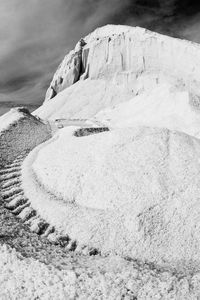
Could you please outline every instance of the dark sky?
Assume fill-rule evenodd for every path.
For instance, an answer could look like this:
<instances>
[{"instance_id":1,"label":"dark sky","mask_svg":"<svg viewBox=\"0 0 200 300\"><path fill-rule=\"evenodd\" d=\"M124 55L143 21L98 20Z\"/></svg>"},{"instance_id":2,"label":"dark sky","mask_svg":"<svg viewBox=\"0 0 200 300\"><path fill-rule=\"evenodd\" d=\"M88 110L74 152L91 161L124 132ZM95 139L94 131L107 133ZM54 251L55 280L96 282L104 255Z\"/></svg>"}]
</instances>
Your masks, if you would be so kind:
<instances>
[{"instance_id":1,"label":"dark sky","mask_svg":"<svg viewBox=\"0 0 200 300\"><path fill-rule=\"evenodd\" d=\"M44 98L46 89L58 65L66 53L72 48L79 39L97 27L108 23L134 25L142 26L152 30L178 37L186 38L200 43L200 2L185 0L100 0L0 0L0 109L7 104L1 102L7 102L9 107L14 103L21 104L30 104L34 105L41 104Z\"/></svg>"}]
</instances>

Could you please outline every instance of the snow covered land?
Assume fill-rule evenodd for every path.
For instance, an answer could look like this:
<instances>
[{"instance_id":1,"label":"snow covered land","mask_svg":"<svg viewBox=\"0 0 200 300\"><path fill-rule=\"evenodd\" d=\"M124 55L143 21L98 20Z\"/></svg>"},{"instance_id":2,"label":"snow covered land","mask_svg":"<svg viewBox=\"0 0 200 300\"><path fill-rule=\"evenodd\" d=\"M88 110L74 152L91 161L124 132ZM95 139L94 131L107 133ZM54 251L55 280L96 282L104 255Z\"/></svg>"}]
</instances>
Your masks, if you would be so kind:
<instances>
[{"instance_id":1,"label":"snow covered land","mask_svg":"<svg viewBox=\"0 0 200 300\"><path fill-rule=\"evenodd\" d=\"M98 29L78 42L74 50L67 54L56 72L48 89L43 105L31 114L24 108L12 110L0 118L0 216L5 232L10 228L22 228L23 232L13 241L4 232L0 250L0 283L3 288L2 299L178 299L200 299L200 293L200 145L200 45L165 36L136 27L109 25Z\"/></svg>"}]
</instances>

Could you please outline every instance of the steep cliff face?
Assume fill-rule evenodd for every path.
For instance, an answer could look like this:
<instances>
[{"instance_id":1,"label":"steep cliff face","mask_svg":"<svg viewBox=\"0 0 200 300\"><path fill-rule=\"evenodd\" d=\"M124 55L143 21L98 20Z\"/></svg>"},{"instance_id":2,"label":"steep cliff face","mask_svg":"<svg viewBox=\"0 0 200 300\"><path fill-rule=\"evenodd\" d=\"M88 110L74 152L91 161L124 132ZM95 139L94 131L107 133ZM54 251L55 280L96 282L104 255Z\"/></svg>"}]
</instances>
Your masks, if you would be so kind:
<instances>
[{"instance_id":1,"label":"steep cliff face","mask_svg":"<svg viewBox=\"0 0 200 300\"><path fill-rule=\"evenodd\" d=\"M64 59L58 68L48 89L46 95L45 100L49 100L53 98L61 91L65 89L75 83L79 80L83 80L89 78L97 79L101 78L101 74L95 74L94 78L94 67L100 69L104 66L100 66L102 63L102 58L105 59L105 55L107 56L108 46L104 44L111 41L110 34L114 38L120 37L120 34L124 33L132 27L120 26L105 26L94 31L94 32L78 42L74 50L70 51L70 53L66 55ZM92 72L89 71L91 67L91 63L93 64L95 62ZM102 48L106 46L105 50L104 52ZM99 54L104 56L100 58ZM98 53L100 48L101 53ZM96 59L98 56L98 62Z\"/></svg>"},{"instance_id":2,"label":"steep cliff face","mask_svg":"<svg viewBox=\"0 0 200 300\"><path fill-rule=\"evenodd\" d=\"M50 86L47 91L46 96L46 100L48 100L54 98L59 92L68 87L76 82L80 79L80 74L82 73L82 69L83 63L82 64L83 47L85 44L84 40L80 40L75 49L75 50L71 51L64 59L62 63L59 67L54 76Z\"/></svg>"},{"instance_id":3,"label":"steep cliff face","mask_svg":"<svg viewBox=\"0 0 200 300\"><path fill-rule=\"evenodd\" d=\"M136 83L142 78L144 86L150 84L155 85L164 80L187 88L195 92L200 90L198 89L200 78L200 65L199 61L200 55L200 46L186 41L180 40L154 33L142 28L135 27L122 27L108 26L97 30L85 39L86 44L83 50L83 63L86 77L93 79L105 78L110 80L114 78L118 84L126 84L137 93Z\"/></svg>"}]
</instances>

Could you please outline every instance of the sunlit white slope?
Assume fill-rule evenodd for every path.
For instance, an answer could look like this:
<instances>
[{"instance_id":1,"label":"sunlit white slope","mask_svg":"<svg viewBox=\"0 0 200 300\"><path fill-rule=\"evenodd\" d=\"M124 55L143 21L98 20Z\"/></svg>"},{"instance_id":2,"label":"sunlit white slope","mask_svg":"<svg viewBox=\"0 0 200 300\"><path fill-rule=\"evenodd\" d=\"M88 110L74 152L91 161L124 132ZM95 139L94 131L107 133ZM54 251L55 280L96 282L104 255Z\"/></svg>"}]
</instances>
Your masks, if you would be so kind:
<instances>
[{"instance_id":1,"label":"sunlit white slope","mask_svg":"<svg viewBox=\"0 0 200 300\"><path fill-rule=\"evenodd\" d=\"M122 86L117 86L112 83L108 85L104 80L92 80L88 79L84 81L80 81L59 93L55 98L47 102L34 112L34 114L38 115L42 118L46 119L53 120L57 118L88 118L92 117L96 114L101 110L110 106L114 104L117 104L130 99L133 95L127 90Z\"/></svg>"},{"instance_id":2,"label":"sunlit white slope","mask_svg":"<svg viewBox=\"0 0 200 300\"><path fill-rule=\"evenodd\" d=\"M73 51L66 56L56 72L47 93L45 103L34 113L44 118L51 119L62 117L80 117L88 118L92 117L102 109L111 107L121 102L128 101L139 95L147 95L159 86L163 84L168 84L175 88L176 91L187 91L190 95L191 100L189 104L193 107L198 108L200 104L200 45L191 42L177 39L151 32L139 27L133 27L109 25L96 30L78 43ZM174 101L178 97L171 91L169 96L163 98L163 101ZM153 98L156 99L156 91Z\"/></svg>"},{"instance_id":3,"label":"sunlit white slope","mask_svg":"<svg viewBox=\"0 0 200 300\"><path fill-rule=\"evenodd\" d=\"M195 97L187 92L189 91L180 91L167 84L163 84L154 89L150 92L146 92L133 98L127 102L119 104L98 113L93 120L95 121L99 121L105 125L111 127L132 127L136 125L142 125L167 128L173 130L181 131L196 137L200 137L200 110L199 110L190 104L195 101Z\"/></svg>"}]
</instances>

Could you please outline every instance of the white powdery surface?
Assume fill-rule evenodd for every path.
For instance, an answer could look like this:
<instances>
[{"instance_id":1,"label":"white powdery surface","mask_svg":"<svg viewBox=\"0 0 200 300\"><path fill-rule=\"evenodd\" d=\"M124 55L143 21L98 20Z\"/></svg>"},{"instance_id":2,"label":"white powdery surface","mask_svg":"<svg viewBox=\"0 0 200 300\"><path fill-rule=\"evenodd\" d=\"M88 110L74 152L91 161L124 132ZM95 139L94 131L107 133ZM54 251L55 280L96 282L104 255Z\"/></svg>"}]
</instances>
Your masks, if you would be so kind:
<instances>
[{"instance_id":1,"label":"white powdery surface","mask_svg":"<svg viewBox=\"0 0 200 300\"><path fill-rule=\"evenodd\" d=\"M52 266L48 266L33 259L24 259L18 254L13 250L4 245L5 246L0 246L0 287L1 285L0 294L0 299L18 299L22 300L35 299L74 299L76 291L75 292L76 274L72 271L64 270L60 271Z\"/></svg>"},{"instance_id":2,"label":"white powdery surface","mask_svg":"<svg viewBox=\"0 0 200 300\"><path fill-rule=\"evenodd\" d=\"M96 114L101 110L111 105L116 104L123 102L132 98L133 94L123 86L119 86L114 83L107 84L106 80L92 80L88 79L84 81L80 81L59 93L56 98L50 101L45 102L45 105L36 110L34 114L46 119L53 120L57 118L85 118L92 117Z\"/></svg>"},{"instance_id":3,"label":"white powdery surface","mask_svg":"<svg viewBox=\"0 0 200 300\"><path fill-rule=\"evenodd\" d=\"M200 141L183 133L160 128L137 127L135 128L114 130L110 132L83 137L75 137L71 135L75 128L65 128L51 140L35 149L25 160L23 168L23 185L25 193L38 213L62 232L68 234L79 242L101 249L102 253L114 252L123 256L128 255L135 258L161 263L165 262L186 264L191 263L199 264L200 258L200 229L199 224L200 206L199 202L200 188Z\"/></svg>"},{"instance_id":4,"label":"white powdery surface","mask_svg":"<svg viewBox=\"0 0 200 300\"><path fill-rule=\"evenodd\" d=\"M167 128L173 130L181 131L199 138L200 136L200 112L190 105L193 100L194 100L192 95L187 92L189 91L180 91L172 86L167 84L162 84L151 90L135 97L127 102L116 105L100 112L95 116L94 121L99 121L107 126L123 128L128 127L133 127L137 125L141 125Z\"/></svg>"}]
</instances>

